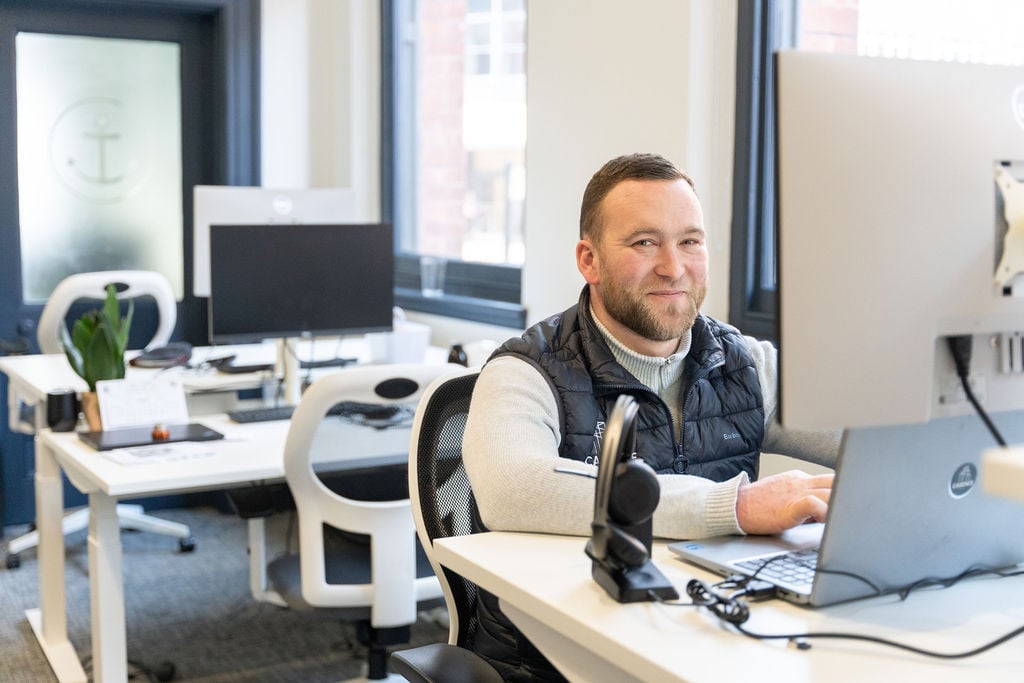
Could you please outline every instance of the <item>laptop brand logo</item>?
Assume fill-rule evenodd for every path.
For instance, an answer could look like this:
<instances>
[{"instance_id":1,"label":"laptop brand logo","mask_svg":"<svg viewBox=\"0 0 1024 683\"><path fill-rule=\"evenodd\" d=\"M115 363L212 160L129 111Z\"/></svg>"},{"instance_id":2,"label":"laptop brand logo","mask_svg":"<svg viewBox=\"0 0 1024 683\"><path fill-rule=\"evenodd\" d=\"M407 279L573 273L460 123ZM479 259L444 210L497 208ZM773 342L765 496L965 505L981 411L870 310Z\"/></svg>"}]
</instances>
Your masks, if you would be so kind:
<instances>
[{"instance_id":1,"label":"laptop brand logo","mask_svg":"<svg viewBox=\"0 0 1024 683\"><path fill-rule=\"evenodd\" d=\"M1024 130L1024 85L1020 85L1014 90L1011 103L1014 116L1019 126Z\"/></svg>"},{"instance_id":2,"label":"laptop brand logo","mask_svg":"<svg viewBox=\"0 0 1024 683\"><path fill-rule=\"evenodd\" d=\"M977 480L977 469L972 463L964 463L955 470L950 482L950 493L955 498L961 498L967 495L974 487Z\"/></svg>"}]
</instances>

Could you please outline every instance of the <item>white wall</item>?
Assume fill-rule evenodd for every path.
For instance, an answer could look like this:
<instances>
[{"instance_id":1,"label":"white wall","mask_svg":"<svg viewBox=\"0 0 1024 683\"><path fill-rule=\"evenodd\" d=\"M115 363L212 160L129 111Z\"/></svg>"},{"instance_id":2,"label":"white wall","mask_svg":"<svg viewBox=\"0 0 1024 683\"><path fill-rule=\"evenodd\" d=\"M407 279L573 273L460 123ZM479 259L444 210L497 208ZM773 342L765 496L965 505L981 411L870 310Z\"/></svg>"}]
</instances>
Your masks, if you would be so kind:
<instances>
[{"instance_id":1,"label":"white wall","mask_svg":"<svg viewBox=\"0 0 1024 683\"><path fill-rule=\"evenodd\" d=\"M262 49L261 54L261 183L267 187L350 187L358 202L355 213L380 218L380 29L378 0L261 0Z\"/></svg>"},{"instance_id":2,"label":"white wall","mask_svg":"<svg viewBox=\"0 0 1024 683\"><path fill-rule=\"evenodd\" d=\"M616 0L559 0L528 3L527 263L524 269L524 299L530 324L575 303L583 281L573 262L580 200L588 178L606 159L635 150L661 153L694 176L704 207L711 252L712 282L704 311L724 319L728 304L728 264L731 198L736 0L646 0L629 4ZM379 214L379 0L262 0L263 60L263 183L268 186L350 186ZM445 346L453 339L504 338L520 331L413 314L434 328L434 343Z\"/></svg>"},{"instance_id":3,"label":"white wall","mask_svg":"<svg viewBox=\"0 0 1024 683\"><path fill-rule=\"evenodd\" d=\"M605 161L620 154L638 151L660 153L693 175L704 203L712 251L712 272L719 273L704 310L722 316L727 309L727 262L730 212L735 11L733 2L650 0L626 4L615 0L561 0L557 2L531 2L528 7L527 259L524 298L530 322L539 320L576 302L583 280L575 268L574 251L578 235L579 204L588 179Z\"/></svg>"}]
</instances>

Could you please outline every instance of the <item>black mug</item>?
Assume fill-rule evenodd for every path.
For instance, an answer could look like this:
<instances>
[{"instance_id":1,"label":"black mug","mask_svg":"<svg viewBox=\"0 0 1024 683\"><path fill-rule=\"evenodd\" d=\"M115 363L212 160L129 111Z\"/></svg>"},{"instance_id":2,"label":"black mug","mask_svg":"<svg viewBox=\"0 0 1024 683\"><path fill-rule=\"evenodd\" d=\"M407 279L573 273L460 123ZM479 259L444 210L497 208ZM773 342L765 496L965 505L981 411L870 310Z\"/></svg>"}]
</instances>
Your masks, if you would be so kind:
<instances>
[{"instance_id":1,"label":"black mug","mask_svg":"<svg viewBox=\"0 0 1024 683\"><path fill-rule=\"evenodd\" d=\"M78 422L79 410L79 401L76 392L70 389L59 389L48 393L47 397L46 420L47 425L55 432L63 432L72 431Z\"/></svg>"}]
</instances>

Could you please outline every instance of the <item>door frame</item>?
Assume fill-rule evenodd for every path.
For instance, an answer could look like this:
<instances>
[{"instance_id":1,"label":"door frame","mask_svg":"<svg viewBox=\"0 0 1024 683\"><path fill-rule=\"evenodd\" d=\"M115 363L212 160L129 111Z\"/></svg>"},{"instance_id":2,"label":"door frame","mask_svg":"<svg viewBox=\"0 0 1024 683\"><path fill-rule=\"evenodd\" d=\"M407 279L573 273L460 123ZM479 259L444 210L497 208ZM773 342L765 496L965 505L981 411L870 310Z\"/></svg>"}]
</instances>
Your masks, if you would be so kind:
<instances>
[{"instance_id":1,"label":"door frame","mask_svg":"<svg viewBox=\"0 0 1024 683\"><path fill-rule=\"evenodd\" d=\"M188 61L199 60L201 67L212 72L213 93L182 93L183 125L189 107L202 106L203 130L182 130L184 148L187 136L199 136L200 148L212 152L211 158L183 159L183 184L184 297L178 308L178 325L174 338L206 343L206 301L192 296L192 184L260 185L260 3L255 0L7 0L0 8L0 44L8 43L19 30L54 32L53 24L67 23L67 13L74 13L74 28L67 33L108 37L136 37L147 18L176 18L195 22L202 33L201 45L182 57L182 74L187 73ZM0 421L0 526L25 523L34 518L32 437L11 432L6 420ZM23 304L20 246L0 254L0 308L0 340L26 338L31 353L37 350L34 327L43 306ZM1 134L0 139L0 231L14 233L6 245L20 243L18 197L17 135ZM16 132L16 80L13 45L5 45L7 58L0 60L0 123ZM83 504L85 498L65 486L67 505ZM7 378L0 375L0 404L7 406ZM140 308L140 321L147 313Z\"/></svg>"}]
</instances>

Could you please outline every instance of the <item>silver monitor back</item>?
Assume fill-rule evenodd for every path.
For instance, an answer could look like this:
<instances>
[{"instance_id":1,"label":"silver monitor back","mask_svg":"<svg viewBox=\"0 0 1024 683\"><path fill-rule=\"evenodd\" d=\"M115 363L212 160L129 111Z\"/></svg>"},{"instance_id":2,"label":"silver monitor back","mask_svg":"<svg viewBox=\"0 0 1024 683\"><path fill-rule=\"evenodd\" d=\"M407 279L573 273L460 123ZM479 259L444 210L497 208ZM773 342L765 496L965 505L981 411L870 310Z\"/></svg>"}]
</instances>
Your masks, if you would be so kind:
<instances>
[{"instance_id":1,"label":"silver monitor back","mask_svg":"<svg viewBox=\"0 0 1024 683\"><path fill-rule=\"evenodd\" d=\"M240 186L195 186L193 190L193 296L210 297L210 254L209 225L276 224L332 224L371 222L376 219L357 210L357 203L352 191L346 188L288 189Z\"/></svg>"},{"instance_id":2,"label":"silver monitor back","mask_svg":"<svg viewBox=\"0 0 1024 683\"><path fill-rule=\"evenodd\" d=\"M1020 360L1024 326L1024 278L1017 277L1015 297L996 284L994 275L1007 229L994 173L1006 161L1019 180L1024 176L1024 68L985 66L784 51L777 60L777 146L781 418L788 428L826 428L903 424L972 412L957 381L943 336L973 334L972 383L988 411L1024 410L1024 372Z\"/></svg>"}]
</instances>

